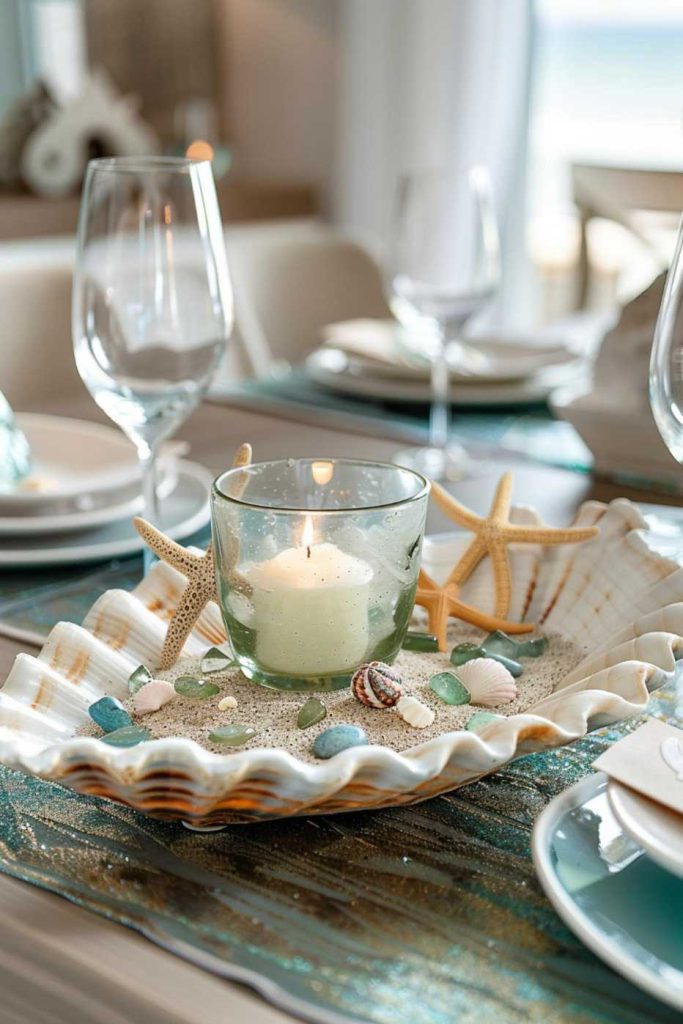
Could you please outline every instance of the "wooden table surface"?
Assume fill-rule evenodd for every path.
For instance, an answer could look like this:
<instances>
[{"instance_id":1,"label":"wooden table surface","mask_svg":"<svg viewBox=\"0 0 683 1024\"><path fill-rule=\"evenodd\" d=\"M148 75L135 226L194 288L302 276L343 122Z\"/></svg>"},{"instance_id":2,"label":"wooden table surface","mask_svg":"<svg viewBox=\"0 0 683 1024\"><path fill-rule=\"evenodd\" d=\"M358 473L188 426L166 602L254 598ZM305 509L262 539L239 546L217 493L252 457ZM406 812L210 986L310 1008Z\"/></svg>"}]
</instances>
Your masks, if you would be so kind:
<instances>
[{"instance_id":1,"label":"wooden table surface","mask_svg":"<svg viewBox=\"0 0 683 1024\"><path fill-rule=\"evenodd\" d=\"M292 1020L244 988L225 982L182 961L133 933L31 886L0 876L0 909L3 925L0 929L0 1022L104 1024L212 1024L216 1022L271 1024ZM383 437L333 431L320 424L303 423L215 404L204 404L177 434L191 444L191 457L217 473L228 466L239 443L248 440L258 460L287 456L353 456L389 460L397 444ZM481 466L481 475L451 487L460 499L480 512L487 507L498 475L507 467L515 470L514 501L533 505L552 526L566 523L580 502L592 498L606 501L618 496L666 503L666 497L592 481L588 476L516 462L507 458ZM61 398L38 410L105 420L85 395L79 400ZM0 637L0 672L4 678L22 644ZM444 530L447 525L438 512L431 512L428 530Z\"/></svg>"}]
</instances>

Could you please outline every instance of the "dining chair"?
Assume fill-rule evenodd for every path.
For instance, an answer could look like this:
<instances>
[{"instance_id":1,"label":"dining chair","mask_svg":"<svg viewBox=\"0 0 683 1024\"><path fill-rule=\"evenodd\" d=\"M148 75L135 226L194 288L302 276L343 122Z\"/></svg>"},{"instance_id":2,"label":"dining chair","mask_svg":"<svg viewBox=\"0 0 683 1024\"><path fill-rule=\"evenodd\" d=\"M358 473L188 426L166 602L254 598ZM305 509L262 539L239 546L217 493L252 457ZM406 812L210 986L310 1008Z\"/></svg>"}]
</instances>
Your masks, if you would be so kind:
<instances>
[{"instance_id":1,"label":"dining chair","mask_svg":"<svg viewBox=\"0 0 683 1024\"><path fill-rule=\"evenodd\" d=\"M236 231L228 236L228 253L236 299L236 315L243 338L244 350L250 361L255 376L266 376L282 365L297 365L320 344L323 326L333 322L357 318L386 318L392 315L384 294L381 272L370 252L357 242L322 224L303 231L264 230Z\"/></svg>"}]
</instances>

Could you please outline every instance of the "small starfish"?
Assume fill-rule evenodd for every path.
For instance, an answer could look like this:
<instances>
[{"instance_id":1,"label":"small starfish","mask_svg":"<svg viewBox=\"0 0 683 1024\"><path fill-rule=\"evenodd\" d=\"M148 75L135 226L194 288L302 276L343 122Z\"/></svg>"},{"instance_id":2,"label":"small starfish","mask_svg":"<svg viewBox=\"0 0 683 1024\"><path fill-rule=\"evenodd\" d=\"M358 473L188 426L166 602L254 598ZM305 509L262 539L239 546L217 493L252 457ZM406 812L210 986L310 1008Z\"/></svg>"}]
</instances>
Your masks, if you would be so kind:
<instances>
[{"instance_id":1,"label":"small starfish","mask_svg":"<svg viewBox=\"0 0 683 1024\"><path fill-rule=\"evenodd\" d=\"M212 545L210 542L204 554L196 554L172 540L147 521L139 517L134 517L133 525L145 543L160 559L179 571L187 578L188 582L181 595L175 610L169 622L158 668L163 671L174 665L190 634L206 605L217 598L216 576ZM240 468L251 464L251 445L243 444L238 451L233 462L233 468Z\"/></svg>"},{"instance_id":2,"label":"small starfish","mask_svg":"<svg viewBox=\"0 0 683 1024\"><path fill-rule=\"evenodd\" d=\"M507 622L504 617L508 614L512 591L512 581L508 550L509 543L524 543L546 545L557 545L582 542L595 536L598 532L597 527L557 529L543 525L520 525L511 523L509 517L512 488L512 475L506 472L499 482L487 517L479 516L464 506L436 483L432 483L432 493L439 508L453 521L473 532L475 536L454 567L443 586L439 586L421 569L415 603L427 609L430 631L437 636L440 650L447 650L446 636L448 620L452 615L487 630L500 630L513 634L532 632L534 628L533 624ZM494 615L489 615L459 600L460 589L487 554L491 557L496 597Z\"/></svg>"}]
</instances>

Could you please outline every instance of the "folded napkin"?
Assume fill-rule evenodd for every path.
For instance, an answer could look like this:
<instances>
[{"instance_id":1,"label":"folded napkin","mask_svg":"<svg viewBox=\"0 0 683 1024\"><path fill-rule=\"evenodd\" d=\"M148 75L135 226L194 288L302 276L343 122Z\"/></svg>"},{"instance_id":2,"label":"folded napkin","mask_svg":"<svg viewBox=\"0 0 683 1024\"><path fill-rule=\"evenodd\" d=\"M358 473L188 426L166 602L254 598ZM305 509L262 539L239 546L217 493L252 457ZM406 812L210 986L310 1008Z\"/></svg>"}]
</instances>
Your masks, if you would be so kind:
<instances>
[{"instance_id":1,"label":"folded napkin","mask_svg":"<svg viewBox=\"0 0 683 1024\"><path fill-rule=\"evenodd\" d=\"M404 325L395 320L356 319L327 325L323 330L323 347L343 353L355 366L376 375L408 378L429 377L429 354L436 341L435 328L425 321ZM527 379L552 368L576 362L577 355L567 344L545 340L542 335L526 336L508 334L504 335L469 337L461 342L450 342L447 353L452 378L470 383L499 382Z\"/></svg>"},{"instance_id":2,"label":"folded napkin","mask_svg":"<svg viewBox=\"0 0 683 1024\"><path fill-rule=\"evenodd\" d=\"M638 729L607 749L594 763L594 767L603 771L617 781L683 816L683 730L664 723L656 719L651 719ZM683 838L683 817L681 818L681 830Z\"/></svg>"}]
</instances>

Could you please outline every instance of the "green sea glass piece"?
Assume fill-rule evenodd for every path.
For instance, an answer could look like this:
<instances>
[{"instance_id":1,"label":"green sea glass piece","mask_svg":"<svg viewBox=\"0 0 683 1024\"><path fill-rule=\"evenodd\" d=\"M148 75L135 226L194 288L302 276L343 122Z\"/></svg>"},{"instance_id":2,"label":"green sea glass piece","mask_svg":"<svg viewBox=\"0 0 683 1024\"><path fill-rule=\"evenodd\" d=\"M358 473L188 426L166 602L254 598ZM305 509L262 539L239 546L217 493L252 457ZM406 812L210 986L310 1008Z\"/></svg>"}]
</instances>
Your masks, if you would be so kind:
<instances>
[{"instance_id":1,"label":"green sea glass piece","mask_svg":"<svg viewBox=\"0 0 683 1024\"><path fill-rule=\"evenodd\" d=\"M492 721L500 719L502 717L493 713L485 711L476 712L470 717L465 726L465 729L469 731L477 731Z\"/></svg>"},{"instance_id":2,"label":"green sea glass piece","mask_svg":"<svg viewBox=\"0 0 683 1024\"><path fill-rule=\"evenodd\" d=\"M108 733L99 738L104 742L117 747L131 747L150 739L150 734L148 730L139 726L133 725L129 725Z\"/></svg>"},{"instance_id":3,"label":"green sea glass piece","mask_svg":"<svg viewBox=\"0 0 683 1024\"><path fill-rule=\"evenodd\" d=\"M464 642L455 646L451 652L450 660L453 665L460 666L473 659L480 658L485 656L481 646L470 642Z\"/></svg>"},{"instance_id":4,"label":"green sea glass piece","mask_svg":"<svg viewBox=\"0 0 683 1024\"><path fill-rule=\"evenodd\" d=\"M446 704L453 705L462 705L470 702L471 696L469 691L455 674L448 672L443 672L435 675L430 679L429 686Z\"/></svg>"},{"instance_id":5,"label":"green sea glass piece","mask_svg":"<svg viewBox=\"0 0 683 1024\"><path fill-rule=\"evenodd\" d=\"M174 683L174 690L180 695L189 699L198 700L203 700L216 695L220 692L220 687L213 683L188 675L179 677Z\"/></svg>"},{"instance_id":6,"label":"green sea glass piece","mask_svg":"<svg viewBox=\"0 0 683 1024\"><path fill-rule=\"evenodd\" d=\"M549 642L546 637L539 637L526 640L517 641L501 631L496 631L488 635L482 646L490 657L497 655L516 660L521 657L529 657L534 658L542 655L548 650Z\"/></svg>"},{"instance_id":7,"label":"green sea glass piece","mask_svg":"<svg viewBox=\"0 0 683 1024\"><path fill-rule=\"evenodd\" d=\"M415 631L408 631L404 638L402 646L405 650L421 652L438 652L439 648L437 638L432 634Z\"/></svg>"},{"instance_id":8,"label":"green sea glass piece","mask_svg":"<svg viewBox=\"0 0 683 1024\"><path fill-rule=\"evenodd\" d=\"M145 685L153 679L152 674L146 666L141 664L133 671L128 680L128 689L131 694L135 694Z\"/></svg>"},{"instance_id":9,"label":"green sea glass piece","mask_svg":"<svg viewBox=\"0 0 683 1024\"><path fill-rule=\"evenodd\" d=\"M253 727L246 725L233 724L217 728L209 733L209 739L215 743L227 746L235 747L243 744L256 735L256 731Z\"/></svg>"},{"instance_id":10,"label":"green sea glass piece","mask_svg":"<svg viewBox=\"0 0 683 1024\"><path fill-rule=\"evenodd\" d=\"M299 711L297 718L297 727L301 729L305 729L323 720L326 716L327 712L324 704L318 698L309 698L303 705Z\"/></svg>"},{"instance_id":11,"label":"green sea glass piece","mask_svg":"<svg viewBox=\"0 0 683 1024\"><path fill-rule=\"evenodd\" d=\"M523 672L523 666L518 662L504 656L488 650L485 645L481 646L471 643L462 643L453 648L450 657L451 663L457 666L463 665L469 661L476 659L489 657L503 665L515 678L519 677Z\"/></svg>"},{"instance_id":12,"label":"green sea glass piece","mask_svg":"<svg viewBox=\"0 0 683 1024\"><path fill-rule=\"evenodd\" d=\"M237 665L231 654L223 650L219 647L214 646L209 649L202 658L200 665L202 673L206 674L210 674L226 670Z\"/></svg>"},{"instance_id":13,"label":"green sea glass piece","mask_svg":"<svg viewBox=\"0 0 683 1024\"><path fill-rule=\"evenodd\" d=\"M535 658L541 656L547 652L549 645L549 641L547 637L542 636L536 638L520 641L517 645L517 657L524 657Z\"/></svg>"}]
</instances>

